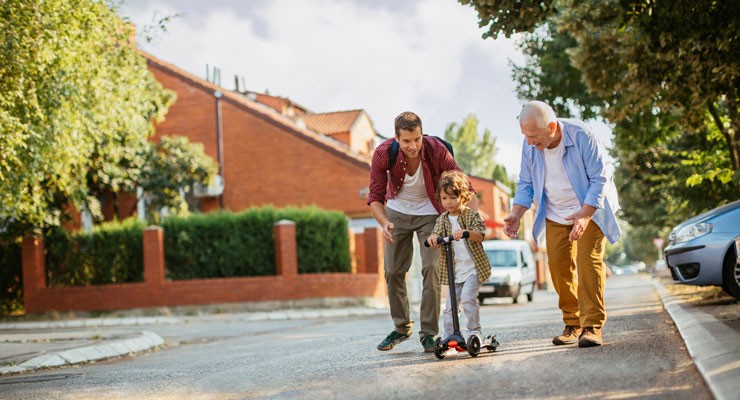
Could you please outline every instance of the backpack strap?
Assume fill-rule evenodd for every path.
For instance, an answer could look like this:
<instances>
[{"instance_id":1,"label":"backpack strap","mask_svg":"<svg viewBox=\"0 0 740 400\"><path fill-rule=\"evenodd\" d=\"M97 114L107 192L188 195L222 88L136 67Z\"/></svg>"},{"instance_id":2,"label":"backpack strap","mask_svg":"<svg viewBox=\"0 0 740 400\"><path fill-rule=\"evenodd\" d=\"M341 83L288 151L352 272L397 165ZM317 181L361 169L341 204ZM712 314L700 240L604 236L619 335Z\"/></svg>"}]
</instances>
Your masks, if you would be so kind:
<instances>
[{"instance_id":1,"label":"backpack strap","mask_svg":"<svg viewBox=\"0 0 740 400\"><path fill-rule=\"evenodd\" d=\"M388 169L390 169L394 166L399 150L399 143L394 139L391 146L389 150L389 164Z\"/></svg>"}]
</instances>

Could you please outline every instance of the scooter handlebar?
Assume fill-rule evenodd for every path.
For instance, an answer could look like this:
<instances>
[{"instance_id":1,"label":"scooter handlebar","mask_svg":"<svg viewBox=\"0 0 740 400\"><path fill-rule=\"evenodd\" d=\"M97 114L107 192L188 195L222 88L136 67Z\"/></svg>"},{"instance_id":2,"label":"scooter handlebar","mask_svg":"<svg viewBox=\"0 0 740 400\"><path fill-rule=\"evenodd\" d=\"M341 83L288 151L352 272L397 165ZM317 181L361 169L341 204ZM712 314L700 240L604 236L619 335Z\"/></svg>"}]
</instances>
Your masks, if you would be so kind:
<instances>
[{"instance_id":1,"label":"scooter handlebar","mask_svg":"<svg viewBox=\"0 0 740 400\"><path fill-rule=\"evenodd\" d=\"M452 235L448 236L441 236L437 238L437 244L451 243L454 239ZM467 239L470 235L468 230L464 231L462 237ZM428 241L424 241L425 248L426 247L430 247L430 245Z\"/></svg>"}]
</instances>

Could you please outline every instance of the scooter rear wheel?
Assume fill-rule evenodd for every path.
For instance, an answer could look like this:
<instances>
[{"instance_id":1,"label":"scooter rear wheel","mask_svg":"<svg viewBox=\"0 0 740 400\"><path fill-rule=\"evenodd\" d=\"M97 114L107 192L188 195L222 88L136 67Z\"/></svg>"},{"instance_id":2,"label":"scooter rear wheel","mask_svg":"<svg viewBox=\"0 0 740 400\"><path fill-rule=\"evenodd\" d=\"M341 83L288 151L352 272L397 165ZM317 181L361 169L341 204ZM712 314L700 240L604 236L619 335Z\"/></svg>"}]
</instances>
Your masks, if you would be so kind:
<instances>
[{"instance_id":1,"label":"scooter rear wheel","mask_svg":"<svg viewBox=\"0 0 740 400\"><path fill-rule=\"evenodd\" d=\"M470 356L475 357L480 353L481 345L481 340L479 336L475 334L473 334L468 338L467 343L467 350Z\"/></svg>"},{"instance_id":2,"label":"scooter rear wheel","mask_svg":"<svg viewBox=\"0 0 740 400\"><path fill-rule=\"evenodd\" d=\"M446 349L443 349L442 342L441 338L437 337L434 342L434 353L437 358L441 360L445 358L446 353Z\"/></svg>"}]
</instances>

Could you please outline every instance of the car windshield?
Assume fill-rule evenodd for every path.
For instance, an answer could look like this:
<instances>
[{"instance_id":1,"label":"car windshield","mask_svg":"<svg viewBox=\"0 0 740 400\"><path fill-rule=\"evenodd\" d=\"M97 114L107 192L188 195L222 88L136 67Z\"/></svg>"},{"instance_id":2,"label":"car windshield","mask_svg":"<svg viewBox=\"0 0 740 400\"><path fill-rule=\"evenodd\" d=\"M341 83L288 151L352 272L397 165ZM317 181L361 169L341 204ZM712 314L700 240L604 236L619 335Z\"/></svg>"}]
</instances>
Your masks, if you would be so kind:
<instances>
[{"instance_id":1,"label":"car windshield","mask_svg":"<svg viewBox=\"0 0 740 400\"><path fill-rule=\"evenodd\" d=\"M516 251L510 250L486 250L486 254L493 268L494 267L516 267L517 265L516 255L517 255Z\"/></svg>"}]
</instances>

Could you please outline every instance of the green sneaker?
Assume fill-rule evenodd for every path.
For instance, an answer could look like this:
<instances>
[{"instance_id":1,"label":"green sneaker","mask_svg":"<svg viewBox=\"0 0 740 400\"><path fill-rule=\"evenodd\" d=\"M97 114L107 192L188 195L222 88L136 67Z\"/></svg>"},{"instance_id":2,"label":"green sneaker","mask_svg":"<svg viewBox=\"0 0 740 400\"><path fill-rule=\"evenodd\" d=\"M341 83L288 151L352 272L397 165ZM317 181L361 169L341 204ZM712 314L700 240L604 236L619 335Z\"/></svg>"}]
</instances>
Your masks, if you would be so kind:
<instances>
[{"instance_id":1,"label":"green sneaker","mask_svg":"<svg viewBox=\"0 0 740 400\"><path fill-rule=\"evenodd\" d=\"M404 335L393 330L377 347L378 350L385 351L393 349L397 345L411 337L411 334L407 335Z\"/></svg>"},{"instance_id":2,"label":"green sneaker","mask_svg":"<svg viewBox=\"0 0 740 400\"><path fill-rule=\"evenodd\" d=\"M421 344L423 345L425 354L426 353L433 353L434 351L434 343L435 341L433 335L426 335L421 338Z\"/></svg>"}]
</instances>

